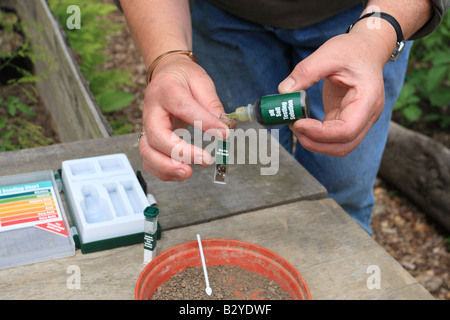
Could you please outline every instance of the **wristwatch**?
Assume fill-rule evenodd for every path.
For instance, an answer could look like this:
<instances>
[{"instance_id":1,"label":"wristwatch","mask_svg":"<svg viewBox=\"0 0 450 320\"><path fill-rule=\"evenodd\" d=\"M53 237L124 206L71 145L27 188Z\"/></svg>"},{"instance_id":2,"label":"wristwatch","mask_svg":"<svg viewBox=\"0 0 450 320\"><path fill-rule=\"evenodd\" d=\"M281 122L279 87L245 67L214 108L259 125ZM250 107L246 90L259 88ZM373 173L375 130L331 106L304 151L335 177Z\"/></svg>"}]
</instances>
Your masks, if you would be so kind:
<instances>
[{"instance_id":1,"label":"wristwatch","mask_svg":"<svg viewBox=\"0 0 450 320\"><path fill-rule=\"evenodd\" d=\"M403 50L405 46L405 42L401 27L397 20L392 16L386 13L382 12L370 12L360 17L358 20L351 24L347 30L347 34L351 30L356 23L361 20L372 16L381 18L387 21L391 24L395 31L397 36L397 41L394 49L388 61L395 61L399 56Z\"/></svg>"}]
</instances>

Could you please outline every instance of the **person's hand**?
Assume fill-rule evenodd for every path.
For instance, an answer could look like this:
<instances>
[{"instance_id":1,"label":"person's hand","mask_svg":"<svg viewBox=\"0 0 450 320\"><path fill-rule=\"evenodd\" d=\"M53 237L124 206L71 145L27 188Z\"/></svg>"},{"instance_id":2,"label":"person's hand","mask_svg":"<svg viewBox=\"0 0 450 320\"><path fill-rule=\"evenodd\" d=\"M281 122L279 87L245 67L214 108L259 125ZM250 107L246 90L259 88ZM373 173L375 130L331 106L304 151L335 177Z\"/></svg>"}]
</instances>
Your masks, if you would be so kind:
<instances>
[{"instance_id":1,"label":"person's hand","mask_svg":"<svg viewBox=\"0 0 450 320\"><path fill-rule=\"evenodd\" d=\"M279 85L279 92L283 93L307 89L307 88L324 78L323 95L323 100L325 115L323 122L312 119L301 119L292 124L291 128L303 147L311 151L322 154L343 157L347 155L358 146L374 123L379 119L384 106L384 87L382 71L395 43L395 33L383 36L375 30L369 30L373 33L368 37L366 31L362 25L360 29L330 39L307 58L298 64L288 78ZM360 25L356 24L354 29Z\"/></svg>"},{"instance_id":2,"label":"person's hand","mask_svg":"<svg viewBox=\"0 0 450 320\"><path fill-rule=\"evenodd\" d=\"M140 139L139 147L144 169L163 181L182 181L191 177L192 169L189 164L198 164L207 167L211 162L211 156L205 150L187 143L172 131L192 125L201 123L202 131L206 131L218 138L225 137L228 127L217 118L225 111L216 93L214 84L211 79L199 65L191 61L189 57L181 55L173 55L167 57L159 63L153 72L151 81L146 90L143 111L143 128L146 134Z\"/></svg>"}]
</instances>

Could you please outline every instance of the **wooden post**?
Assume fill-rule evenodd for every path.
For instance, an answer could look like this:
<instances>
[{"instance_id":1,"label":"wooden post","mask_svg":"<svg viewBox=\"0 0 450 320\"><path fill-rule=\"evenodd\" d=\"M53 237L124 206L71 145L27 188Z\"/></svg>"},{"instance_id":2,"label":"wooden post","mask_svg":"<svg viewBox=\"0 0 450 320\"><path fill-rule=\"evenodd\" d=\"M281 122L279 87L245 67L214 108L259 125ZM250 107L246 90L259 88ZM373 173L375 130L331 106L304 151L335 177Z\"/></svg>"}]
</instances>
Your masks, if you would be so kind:
<instances>
[{"instance_id":1,"label":"wooden post","mask_svg":"<svg viewBox=\"0 0 450 320\"><path fill-rule=\"evenodd\" d=\"M395 123L391 122L387 144L382 160L379 173L383 179L397 188L448 231L450 231L450 154L450 150L441 144L419 133L406 129Z\"/></svg>"}]
</instances>

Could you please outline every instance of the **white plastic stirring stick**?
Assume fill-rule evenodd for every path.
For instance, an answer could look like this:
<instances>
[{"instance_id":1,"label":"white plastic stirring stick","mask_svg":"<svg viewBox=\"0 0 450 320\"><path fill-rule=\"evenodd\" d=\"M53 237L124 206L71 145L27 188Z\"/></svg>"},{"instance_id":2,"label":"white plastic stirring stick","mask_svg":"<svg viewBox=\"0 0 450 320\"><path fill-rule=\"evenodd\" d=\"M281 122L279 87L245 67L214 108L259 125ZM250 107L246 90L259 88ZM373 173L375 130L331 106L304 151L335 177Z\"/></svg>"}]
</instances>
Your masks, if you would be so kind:
<instances>
[{"instance_id":1,"label":"white plastic stirring stick","mask_svg":"<svg viewBox=\"0 0 450 320\"><path fill-rule=\"evenodd\" d=\"M203 248L202 249L201 239L199 234L197 234L197 238L199 246L201 258L203 268L204 272L205 279L206 285L206 290L205 290L208 295L211 295L212 293L212 289L210 288L208 276L207 272L206 265L204 257Z\"/></svg>"}]
</instances>

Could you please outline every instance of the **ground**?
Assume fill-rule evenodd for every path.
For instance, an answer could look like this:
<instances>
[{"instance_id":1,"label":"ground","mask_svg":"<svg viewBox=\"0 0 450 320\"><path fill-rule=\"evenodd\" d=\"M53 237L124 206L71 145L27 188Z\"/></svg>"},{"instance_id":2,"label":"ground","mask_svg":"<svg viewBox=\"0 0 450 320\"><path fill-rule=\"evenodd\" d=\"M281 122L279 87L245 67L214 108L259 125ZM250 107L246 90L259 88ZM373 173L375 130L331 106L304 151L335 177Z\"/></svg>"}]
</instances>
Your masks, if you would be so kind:
<instances>
[{"instance_id":1,"label":"ground","mask_svg":"<svg viewBox=\"0 0 450 320\"><path fill-rule=\"evenodd\" d=\"M450 287L449 282L450 260L449 243L444 239L450 239L450 235L420 210L408 199L393 188L385 184L382 180L378 179L374 188L375 200L376 204L372 220L373 238L391 255L437 299L450 300ZM110 41L111 45L108 50L111 60L104 65L105 69L112 68L131 70L133 85L122 89L132 92L136 97L131 106L123 110L107 116L108 120L122 119L126 118L128 123L133 124L133 132L139 133L141 129L141 116L145 84L145 67L126 27ZM433 128L427 128L429 134L447 145L450 140L450 134L440 131L435 136ZM37 117L36 121L44 128L48 128L48 117ZM111 18L120 23L124 23L123 15L115 11ZM38 103L34 103L32 108L42 114L43 106ZM53 138L55 142L60 142L55 132L49 130L48 134Z\"/></svg>"},{"instance_id":2,"label":"ground","mask_svg":"<svg viewBox=\"0 0 450 320\"><path fill-rule=\"evenodd\" d=\"M382 180L378 179L374 187L375 201L375 207L372 219L373 238L393 257L420 283L437 299L450 300L449 280L450 262L449 243L444 241L450 235L427 216L424 212L420 210L407 198L394 189L386 185Z\"/></svg>"}]
</instances>

